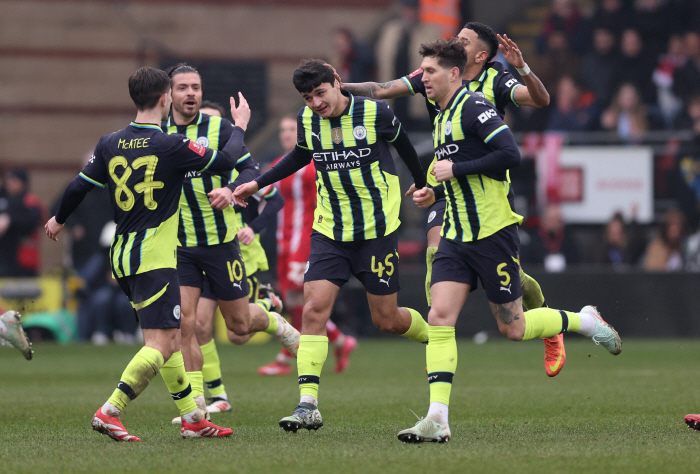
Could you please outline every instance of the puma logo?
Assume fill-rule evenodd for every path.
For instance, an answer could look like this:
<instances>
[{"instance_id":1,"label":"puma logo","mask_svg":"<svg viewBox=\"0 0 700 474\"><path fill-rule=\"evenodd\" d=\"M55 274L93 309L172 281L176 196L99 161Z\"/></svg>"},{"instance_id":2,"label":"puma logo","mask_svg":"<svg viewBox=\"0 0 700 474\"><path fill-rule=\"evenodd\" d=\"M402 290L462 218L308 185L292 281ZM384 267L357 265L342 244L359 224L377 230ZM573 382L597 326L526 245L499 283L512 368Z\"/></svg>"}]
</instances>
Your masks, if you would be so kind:
<instances>
[{"instance_id":1,"label":"puma logo","mask_svg":"<svg viewBox=\"0 0 700 474\"><path fill-rule=\"evenodd\" d=\"M320 133L321 132L317 133L311 132L311 134L312 136L317 138L319 142L321 142Z\"/></svg>"},{"instance_id":2,"label":"puma logo","mask_svg":"<svg viewBox=\"0 0 700 474\"><path fill-rule=\"evenodd\" d=\"M475 104L480 104L486 106L486 103L483 101L475 101Z\"/></svg>"},{"instance_id":3,"label":"puma logo","mask_svg":"<svg viewBox=\"0 0 700 474\"><path fill-rule=\"evenodd\" d=\"M384 283L388 284L387 285L387 287L389 287L389 283L390 277L386 280L382 279L380 277L379 282Z\"/></svg>"},{"instance_id":4,"label":"puma logo","mask_svg":"<svg viewBox=\"0 0 700 474\"><path fill-rule=\"evenodd\" d=\"M237 282L233 282L232 285L242 291L242 284L241 282L235 283Z\"/></svg>"},{"instance_id":5,"label":"puma logo","mask_svg":"<svg viewBox=\"0 0 700 474\"><path fill-rule=\"evenodd\" d=\"M500 291L507 291L510 295L511 293L512 295L511 290L512 283L507 287L501 286L500 289Z\"/></svg>"}]
</instances>

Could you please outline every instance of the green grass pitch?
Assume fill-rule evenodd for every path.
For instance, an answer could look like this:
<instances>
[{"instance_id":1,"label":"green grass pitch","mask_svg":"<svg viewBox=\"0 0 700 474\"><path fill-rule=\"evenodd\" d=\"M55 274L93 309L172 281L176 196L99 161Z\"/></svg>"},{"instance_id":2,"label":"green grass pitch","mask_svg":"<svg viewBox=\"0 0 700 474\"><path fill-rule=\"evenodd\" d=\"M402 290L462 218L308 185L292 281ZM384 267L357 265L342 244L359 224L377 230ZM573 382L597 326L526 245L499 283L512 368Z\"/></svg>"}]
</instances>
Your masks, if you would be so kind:
<instances>
[{"instance_id":1,"label":"green grass pitch","mask_svg":"<svg viewBox=\"0 0 700 474\"><path fill-rule=\"evenodd\" d=\"M16 351L0 347L0 472L16 473L101 472L224 472L317 473L418 472L617 473L698 472L700 433L688 429L683 422L685 413L700 412L700 388L696 383L700 361L700 340L624 340L622 355L614 357L585 339L571 336L567 343L567 363L560 375L550 379L544 374L541 341L514 343L501 339L478 346L467 340L459 341L459 365L454 381L450 411L453 440L446 444L408 445L397 441L396 433L417 421L410 409L423 417L428 407L424 346L402 339L362 340L345 375L332 374L334 360L330 354L321 380L320 407L326 426L317 432L284 433L278 426L278 419L291 413L299 398L294 376L264 378L256 374L256 368L274 358L276 346L219 346L225 384L235 412L212 416L215 423L234 428L234 435L227 439L182 440L170 419L178 414L159 375L121 418L129 431L145 440L140 443L117 443L90 429L91 416L110 394L137 347L111 347L37 345L34 361L26 362Z\"/></svg>"}]
</instances>

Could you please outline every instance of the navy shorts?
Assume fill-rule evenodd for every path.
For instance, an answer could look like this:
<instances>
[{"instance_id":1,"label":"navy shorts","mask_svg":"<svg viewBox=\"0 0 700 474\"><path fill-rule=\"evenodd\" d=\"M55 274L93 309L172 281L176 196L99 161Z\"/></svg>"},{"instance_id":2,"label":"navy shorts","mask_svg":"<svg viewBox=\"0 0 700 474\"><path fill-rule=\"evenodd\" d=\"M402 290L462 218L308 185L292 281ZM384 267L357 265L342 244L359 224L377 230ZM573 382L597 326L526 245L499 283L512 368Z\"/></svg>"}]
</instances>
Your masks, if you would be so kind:
<instances>
[{"instance_id":1,"label":"navy shorts","mask_svg":"<svg viewBox=\"0 0 700 474\"><path fill-rule=\"evenodd\" d=\"M216 299L226 301L236 300L248 296L249 292L249 287L237 239L233 241L218 245L189 247L178 247L177 256L177 270L181 286L189 286L204 289L204 280L208 282L210 294Z\"/></svg>"},{"instance_id":2,"label":"navy shorts","mask_svg":"<svg viewBox=\"0 0 700 474\"><path fill-rule=\"evenodd\" d=\"M260 285L259 281L255 275L250 275L246 277L250 291L248 296L251 303L255 303L258 298L259 289ZM207 278L205 277L203 281L200 297L212 300L217 300L216 296L211 289Z\"/></svg>"},{"instance_id":3,"label":"navy shorts","mask_svg":"<svg viewBox=\"0 0 700 474\"><path fill-rule=\"evenodd\" d=\"M517 260L519 252L519 240L517 232L517 226L513 224L484 239L470 242L462 242L441 238L439 246L433 263L431 284L446 281L465 283L469 284L473 290L478 288L477 279L481 280L489 301L498 304L502 304L514 301L523 295L519 275L519 264Z\"/></svg>"},{"instance_id":4,"label":"navy shorts","mask_svg":"<svg viewBox=\"0 0 700 474\"><path fill-rule=\"evenodd\" d=\"M446 205L446 199L440 199L432 204L427 210L427 223L426 232L434 227L443 225L444 216Z\"/></svg>"},{"instance_id":5,"label":"navy shorts","mask_svg":"<svg viewBox=\"0 0 700 474\"><path fill-rule=\"evenodd\" d=\"M139 274L122 277L116 280L132 304L142 329L158 329L179 328L181 315L180 298L180 287L177 270L173 268L162 268Z\"/></svg>"},{"instance_id":6,"label":"navy shorts","mask_svg":"<svg viewBox=\"0 0 700 474\"><path fill-rule=\"evenodd\" d=\"M327 280L340 287L353 275L361 282L368 293L375 295L389 295L399 292L398 247L398 239L396 233L374 239L358 241L345 242L333 240L317 232L313 232L311 238L311 249L304 276L304 282L323 280Z\"/></svg>"}]
</instances>

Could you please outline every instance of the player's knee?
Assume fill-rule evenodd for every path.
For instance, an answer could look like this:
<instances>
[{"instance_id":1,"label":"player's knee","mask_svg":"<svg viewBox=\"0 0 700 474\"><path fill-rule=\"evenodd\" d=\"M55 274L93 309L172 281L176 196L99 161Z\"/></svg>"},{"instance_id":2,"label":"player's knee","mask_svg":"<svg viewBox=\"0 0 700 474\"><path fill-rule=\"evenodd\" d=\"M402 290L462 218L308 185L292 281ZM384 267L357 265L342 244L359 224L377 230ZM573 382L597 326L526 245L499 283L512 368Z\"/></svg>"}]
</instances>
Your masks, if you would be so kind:
<instances>
[{"instance_id":1,"label":"player's knee","mask_svg":"<svg viewBox=\"0 0 700 474\"><path fill-rule=\"evenodd\" d=\"M499 329L502 335L513 341L522 341L524 334L524 328L513 325L500 325Z\"/></svg>"},{"instance_id":2,"label":"player's knee","mask_svg":"<svg viewBox=\"0 0 700 474\"><path fill-rule=\"evenodd\" d=\"M306 320L317 320L322 318L327 311L327 308L325 304L322 304L316 300L310 299L304 304L303 313L303 318Z\"/></svg>"},{"instance_id":3,"label":"player's knee","mask_svg":"<svg viewBox=\"0 0 700 474\"><path fill-rule=\"evenodd\" d=\"M432 306L429 312L428 317L428 323L432 326L449 326L451 320L450 316L447 311L444 310L438 306Z\"/></svg>"},{"instance_id":4,"label":"player's knee","mask_svg":"<svg viewBox=\"0 0 700 474\"><path fill-rule=\"evenodd\" d=\"M227 329L231 332L238 336L245 336L250 333L251 328L250 321L244 320L231 320L227 322Z\"/></svg>"},{"instance_id":5,"label":"player's knee","mask_svg":"<svg viewBox=\"0 0 700 474\"><path fill-rule=\"evenodd\" d=\"M372 319L375 326L383 332L394 334L400 333L400 322L397 314L387 314L384 312L375 313L372 314Z\"/></svg>"},{"instance_id":6,"label":"player's knee","mask_svg":"<svg viewBox=\"0 0 700 474\"><path fill-rule=\"evenodd\" d=\"M232 343L236 345L243 345L250 339L250 335L249 334L243 335L239 335L230 330L228 331L227 332L228 340Z\"/></svg>"}]
</instances>

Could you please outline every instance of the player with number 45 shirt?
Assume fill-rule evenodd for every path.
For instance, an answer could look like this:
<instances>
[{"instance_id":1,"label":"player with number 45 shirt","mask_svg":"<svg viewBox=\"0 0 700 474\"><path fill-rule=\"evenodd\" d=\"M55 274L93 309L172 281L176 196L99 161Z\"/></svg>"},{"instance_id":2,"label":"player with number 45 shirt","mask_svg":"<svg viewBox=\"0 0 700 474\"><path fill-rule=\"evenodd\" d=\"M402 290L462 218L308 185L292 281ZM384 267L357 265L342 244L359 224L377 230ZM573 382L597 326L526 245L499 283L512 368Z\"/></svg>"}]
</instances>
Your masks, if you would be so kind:
<instances>
[{"instance_id":1,"label":"player with number 45 shirt","mask_svg":"<svg viewBox=\"0 0 700 474\"><path fill-rule=\"evenodd\" d=\"M418 184L426 185L426 178L414 148L400 122L385 102L342 92L332 69L321 60L306 60L294 71L293 82L306 104L297 115L297 146L265 174L255 180L238 187L234 193L234 203L245 206L244 200L262 188L289 176L313 161L316 170L317 198L309 256L304 275L304 307L302 315L302 327L297 362L301 400L293 414L282 419L279 424L285 431L296 431L300 428L317 429L323 424L318 408L318 393L321 371L328 352L326 325L340 287L354 274L366 289L373 322L383 331L404 336L420 342L427 342L427 323L417 311L397 306L398 276L397 229L399 225L399 207L401 197L398 178L388 144L392 144Z\"/></svg>"}]
</instances>

